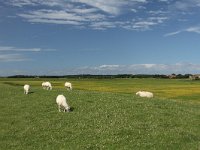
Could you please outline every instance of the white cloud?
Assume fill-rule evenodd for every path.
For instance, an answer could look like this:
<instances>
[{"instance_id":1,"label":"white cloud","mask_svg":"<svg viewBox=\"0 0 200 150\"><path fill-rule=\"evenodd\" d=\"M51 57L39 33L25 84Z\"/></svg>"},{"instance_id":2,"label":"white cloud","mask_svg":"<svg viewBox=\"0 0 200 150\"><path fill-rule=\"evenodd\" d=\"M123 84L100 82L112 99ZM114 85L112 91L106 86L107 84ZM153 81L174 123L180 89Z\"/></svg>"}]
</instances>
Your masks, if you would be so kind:
<instances>
[{"instance_id":1,"label":"white cloud","mask_svg":"<svg viewBox=\"0 0 200 150\"><path fill-rule=\"evenodd\" d=\"M182 11L190 11L188 10L192 9L196 7L200 7L200 1L198 0L188 0L190 1L186 0L184 0L180 1L175 2L175 4L174 5L177 10Z\"/></svg>"},{"instance_id":2,"label":"white cloud","mask_svg":"<svg viewBox=\"0 0 200 150\"><path fill-rule=\"evenodd\" d=\"M8 2L12 5L14 6L21 7L28 5L30 5L35 6L35 5L34 1L30 0L14 0L10 1L6 1Z\"/></svg>"},{"instance_id":3,"label":"white cloud","mask_svg":"<svg viewBox=\"0 0 200 150\"><path fill-rule=\"evenodd\" d=\"M77 2L86 4L92 6L101 10L107 13L115 15L118 15L123 12L126 7L132 5L136 4L137 3L144 3L147 1L145 0L128 0L124 1L120 0L111 0L107 1L101 0L70 0L73 2Z\"/></svg>"},{"instance_id":4,"label":"white cloud","mask_svg":"<svg viewBox=\"0 0 200 150\"><path fill-rule=\"evenodd\" d=\"M181 18L184 19L193 19L194 16L199 14L200 1L198 0L186 0L174 1L172 0L172 1L168 3L168 6L169 16L172 16L172 18L177 20Z\"/></svg>"},{"instance_id":5,"label":"white cloud","mask_svg":"<svg viewBox=\"0 0 200 150\"><path fill-rule=\"evenodd\" d=\"M153 64L143 64L143 66L147 68L151 68L157 65Z\"/></svg>"},{"instance_id":6,"label":"white cloud","mask_svg":"<svg viewBox=\"0 0 200 150\"><path fill-rule=\"evenodd\" d=\"M170 12L166 11L160 10L152 10L148 12L153 15L164 15Z\"/></svg>"},{"instance_id":7,"label":"white cloud","mask_svg":"<svg viewBox=\"0 0 200 150\"><path fill-rule=\"evenodd\" d=\"M0 62L11 62L16 61L14 62L19 61L26 61L31 59L24 58L24 56L20 54L0 54Z\"/></svg>"},{"instance_id":8,"label":"white cloud","mask_svg":"<svg viewBox=\"0 0 200 150\"><path fill-rule=\"evenodd\" d=\"M115 15L119 15L121 13L125 10L126 11L127 6L133 6L139 3L145 3L148 1L144 0L128 0L124 1L120 0L111 0L107 1L101 0L70 0L66 1L60 0L50 0L46 1L42 0L8 0L7 4L8 3L14 6L22 7L25 6L34 6L43 5L52 7L53 6L59 6L64 8L67 6L73 6L74 3L81 3L90 6L107 13Z\"/></svg>"},{"instance_id":9,"label":"white cloud","mask_svg":"<svg viewBox=\"0 0 200 150\"><path fill-rule=\"evenodd\" d=\"M119 65L102 65L95 68L98 69L105 69L112 70L117 68L121 66Z\"/></svg>"},{"instance_id":10,"label":"white cloud","mask_svg":"<svg viewBox=\"0 0 200 150\"><path fill-rule=\"evenodd\" d=\"M44 9L40 10L30 11L26 13L19 14L17 15L26 19L30 22L37 23L49 23L60 24L64 24L77 25L75 26L87 24L91 22L95 22L104 20L105 18L106 17L102 14L96 13L96 9L92 9L82 8L82 9L74 7L73 9L67 10L56 10Z\"/></svg>"},{"instance_id":11,"label":"white cloud","mask_svg":"<svg viewBox=\"0 0 200 150\"><path fill-rule=\"evenodd\" d=\"M148 30L150 27L151 26L158 24L156 22L148 21L138 21L140 22L135 22L132 27L134 29Z\"/></svg>"},{"instance_id":12,"label":"white cloud","mask_svg":"<svg viewBox=\"0 0 200 150\"><path fill-rule=\"evenodd\" d=\"M122 26L122 27L133 30L142 31L148 30L152 28L154 26L159 25L157 24L162 24L162 23L169 18L165 17L150 17L148 18L140 18L137 20L133 20L130 22L124 23Z\"/></svg>"},{"instance_id":13,"label":"white cloud","mask_svg":"<svg viewBox=\"0 0 200 150\"><path fill-rule=\"evenodd\" d=\"M190 32L194 32L200 34L200 26L195 26L197 27L191 27L186 29L185 31Z\"/></svg>"},{"instance_id":14,"label":"white cloud","mask_svg":"<svg viewBox=\"0 0 200 150\"><path fill-rule=\"evenodd\" d=\"M122 65L106 65L94 66L90 66L67 68L61 70L49 69L44 68L44 69L37 70L33 70L23 69L19 71L16 74L15 69L13 71L12 69L4 71L0 70L0 76L5 75L14 75L18 74L35 75L71 75L84 74L103 75L124 74L173 74L171 73L180 74L196 74L200 72L200 64L184 63L177 63L175 64L142 64ZM19 57L21 56L16 56L12 55L14 56L9 56L10 60L15 59L19 61L23 60L24 59Z\"/></svg>"},{"instance_id":15,"label":"white cloud","mask_svg":"<svg viewBox=\"0 0 200 150\"><path fill-rule=\"evenodd\" d=\"M37 6L39 5L52 6L50 7L55 6L63 6L63 4L64 4L62 0L47 0L49 1L43 0L9 0L5 2L8 3L14 6L20 7L29 6Z\"/></svg>"},{"instance_id":16,"label":"white cloud","mask_svg":"<svg viewBox=\"0 0 200 150\"><path fill-rule=\"evenodd\" d=\"M133 8L130 10L135 13L137 12L137 10Z\"/></svg>"},{"instance_id":17,"label":"white cloud","mask_svg":"<svg viewBox=\"0 0 200 150\"><path fill-rule=\"evenodd\" d=\"M124 65L103 65L94 67L90 67L80 68L76 70L77 74L79 74L79 71L86 74L88 73L93 74L133 74L169 74L174 73L178 74L195 73L199 73L200 69L200 65L199 64L183 63L179 63L175 64L142 64Z\"/></svg>"},{"instance_id":18,"label":"white cloud","mask_svg":"<svg viewBox=\"0 0 200 150\"><path fill-rule=\"evenodd\" d=\"M98 29L103 30L108 28L112 28L116 27L115 23L114 22L110 22L105 21L101 22L95 22L90 25L93 29Z\"/></svg>"},{"instance_id":19,"label":"white cloud","mask_svg":"<svg viewBox=\"0 0 200 150\"><path fill-rule=\"evenodd\" d=\"M19 14L19 16L20 16L27 19L31 22L36 22L37 19L38 23L40 20L42 23L42 20L47 21L56 21L54 22L59 21L74 22L76 23L80 21L85 21L85 19L80 16L78 16L75 14L69 13L64 11L48 10L39 10L37 11L32 11L27 14Z\"/></svg>"},{"instance_id":20,"label":"white cloud","mask_svg":"<svg viewBox=\"0 0 200 150\"><path fill-rule=\"evenodd\" d=\"M193 26L195 27L190 27L186 29L181 30L169 33L168 33L164 35L165 37L169 36L173 36L179 34L183 32L193 32L199 34L200 34L200 26Z\"/></svg>"},{"instance_id":21,"label":"white cloud","mask_svg":"<svg viewBox=\"0 0 200 150\"><path fill-rule=\"evenodd\" d=\"M179 31L171 32L164 35L165 37L172 36L173 36L182 32L181 30Z\"/></svg>"},{"instance_id":22,"label":"white cloud","mask_svg":"<svg viewBox=\"0 0 200 150\"><path fill-rule=\"evenodd\" d=\"M44 72L40 72L40 74L54 75L58 75L83 74L105 75L108 74L112 75L113 74L173 74L171 73L180 74L192 74L199 73L200 71L200 64L182 63L179 63L175 64L142 64L122 65L109 65L91 66L87 66L76 68L69 68L61 70L52 70L54 71L48 70L49 71L44 70Z\"/></svg>"},{"instance_id":23,"label":"white cloud","mask_svg":"<svg viewBox=\"0 0 200 150\"><path fill-rule=\"evenodd\" d=\"M34 52L38 52L41 51L41 48L28 48L26 49L22 48L18 48L7 46L0 46L0 52L5 51L3 52L10 51L27 51L32 52L30 51Z\"/></svg>"},{"instance_id":24,"label":"white cloud","mask_svg":"<svg viewBox=\"0 0 200 150\"><path fill-rule=\"evenodd\" d=\"M57 51L54 49L49 49L33 48L19 48L11 46L0 46L0 61L3 62L8 62L23 61L28 61L33 59L31 59L26 57L24 53L24 52L28 53L33 52L40 52L45 51L43 52L52 51ZM16 53L17 51L17 55Z\"/></svg>"},{"instance_id":25,"label":"white cloud","mask_svg":"<svg viewBox=\"0 0 200 150\"><path fill-rule=\"evenodd\" d=\"M191 5L187 5L191 3L180 2L182 1L179 2L179 1L175 3L175 5L176 9L185 11L186 9L187 11L190 6L191 8Z\"/></svg>"},{"instance_id":26,"label":"white cloud","mask_svg":"<svg viewBox=\"0 0 200 150\"><path fill-rule=\"evenodd\" d=\"M170 0L158 0L161 2L168 2Z\"/></svg>"},{"instance_id":27,"label":"white cloud","mask_svg":"<svg viewBox=\"0 0 200 150\"><path fill-rule=\"evenodd\" d=\"M46 1L42 0L9 0L4 3L18 7L24 7L25 9L18 9L20 10L17 14L17 16L22 18L26 21L33 23L54 24L69 25L80 28L90 28L99 30L103 30L111 28L122 28L132 30L143 31L152 29L157 26L161 25L173 19L176 15L183 20L190 20L186 17L188 14L192 15L194 11L200 7L200 0L184 0L180 1L166 0L158 0L154 2L146 0L111 0L107 1L103 0L69 0L65 1L61 0L50 0ZM160 8L156 7L149 7L148 3L149 4L153 4L160 3L162 4ZM177 34L183 32L183 31L166 34L165 36L169 36ZM194 32L199 33L198 29L193 30L189 30L186 32ZM26 9L27 5L30 9ZM123 17L127 14L127 17Z\"/></svg>"},{"instance_id":28,"label":"white cloud","mask_svg":"<svg viewBox=\"0 0 200 150\"><path fill-rule=\"evenodd\" d=\"M38 0L17 0L11 1L6 2L14 6L23 7L30 6L32 7L31 11L25 9L21 12L16 15L25 19L23 20L32 23L44 23L74 25L72 26L83 28L83 27L101 30L104 30L110 28L124 28L128 26L133 26L132 18L128 18L124 20L120 20L119 17L122 14L128 12L136 13L140 6L148 2L145 0L128 0L124 1L118 0L111 0L107 1L101 0L71 0L67 1L55 0L46 1ZM154 25L154 23L149 21L148 23L151 23L151 25L141 25L140 28L144 27L145 29L150 27ZM141 24L140 22L136 24ZM137 28L134 29L137 30Z\"/></svg>"},{"instance_id":29,"label":"white cloud","mask_svg":"<svg viewBox=\"0 0 200 150\"><path fill-rule=\"evenodd\" d=\"M5 52L16 51L21 52L19 51L24 52L33 52L48 51L55 51L55 49L48 49L34 48L20 48L9 46L0 46L0 52Z\"/></svg>"}]
</instances>

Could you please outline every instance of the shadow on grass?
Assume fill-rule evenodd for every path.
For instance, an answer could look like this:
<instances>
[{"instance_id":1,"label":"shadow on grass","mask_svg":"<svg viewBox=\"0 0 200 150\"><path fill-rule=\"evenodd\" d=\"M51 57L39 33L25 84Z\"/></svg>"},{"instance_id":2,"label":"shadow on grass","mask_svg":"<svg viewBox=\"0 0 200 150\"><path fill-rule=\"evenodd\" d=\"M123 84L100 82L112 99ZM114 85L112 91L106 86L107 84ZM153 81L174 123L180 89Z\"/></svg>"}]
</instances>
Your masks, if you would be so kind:
<instances>
[{"instance_id":1,"label":"shadow on grass","mask_svg":"<svg viewBox=\"0 0 200 150\"><path fill-rule=\"evenodd\" d=\"M28 92L28 94L23 93L25 94L24 95L34 94L36 92L30 91L32 92Z\"/></svg>"},{"instance_id":2,"label":"shadow on grass","mask_svg":"<svg viewBox=\"0 0 200 150\"><path fill-rule=\"evenodd\" d=\"M36 93L32 91L30 92L28 93L31 94Z\"/></svg>"},{"instance_id":3,"label":"shadow on grass","mask_svg":"<svg viewBox=\"0 0 200 150\"><path fill-rule=\"evenodd\" d=\"M74 107L70 107L70 112L73 112L75 108Z\"/></svg>"}]
</instances>

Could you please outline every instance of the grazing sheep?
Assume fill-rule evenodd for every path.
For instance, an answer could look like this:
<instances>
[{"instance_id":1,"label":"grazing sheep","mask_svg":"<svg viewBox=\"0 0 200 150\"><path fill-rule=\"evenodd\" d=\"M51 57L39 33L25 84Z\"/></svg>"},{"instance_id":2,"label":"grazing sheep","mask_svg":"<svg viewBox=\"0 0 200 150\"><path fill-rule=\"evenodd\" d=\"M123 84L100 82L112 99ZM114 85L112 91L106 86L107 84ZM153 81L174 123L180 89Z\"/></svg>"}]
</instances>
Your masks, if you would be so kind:
<instances>
[{"instance_id":1,"label":"grazing sheep","mask_svg":"<svg viewBox=\"0 0 200 150\"><path fill-rule=\"evenodd\" d=\"M28 94L30 89L30 85L26 84L24 86L24 94Z\"/></svg>"},{"instance_id":2,"label":"grazing sheep","mask_svg":"<svg viewBox=\"0 0 200 150\"><path fill-rule=\"evenodd\" d=\"M153 98L151 97L153 97L153 93L145 91L139 91L135 94L138 95L141 97Z\"/></svg>"},{"instance_id":3,"label":"grazing sheep","mask_svg":"<svg viewBox=\"0 0 200 150\"><path fill-rule=\"evenodd\" d=\"M52 86L50 82L43 82L42 85L43 89L52 90Z\"/></svg>"},{"instance_id":4,"label":"grazing sheep","mask_svg":"<svg viewBox=\"0 0 200 150\"><path fill-rule=\"evenodd\" d=\"M66 99L64 95L58 95L56 99L56 102L58 106L59 112L61 112L61 107L64 108L64 112L69 112L70 110L70 106L67 104Z\"/></svg>"},{"instance_id":5,"label":"grazing sheep","mask_svg":"<svg viewBox=\"0 0 200 150\"><path fill-rule=\"evenodd\" d=\"M46 82L42 82L42 88L45 89L46 89L46 85L45 87Z\"/></svg>"},{"instance_id":6,"label":"grazing sheep","mask_svg":"<svg viewBox=\"0 0 200 150\"><path fill-rule=\"evenodd\" d=\"M69 82L65 82L65 86L69 91L69 89L72 90L72 84Z\"/></svg>"}]
</instances>

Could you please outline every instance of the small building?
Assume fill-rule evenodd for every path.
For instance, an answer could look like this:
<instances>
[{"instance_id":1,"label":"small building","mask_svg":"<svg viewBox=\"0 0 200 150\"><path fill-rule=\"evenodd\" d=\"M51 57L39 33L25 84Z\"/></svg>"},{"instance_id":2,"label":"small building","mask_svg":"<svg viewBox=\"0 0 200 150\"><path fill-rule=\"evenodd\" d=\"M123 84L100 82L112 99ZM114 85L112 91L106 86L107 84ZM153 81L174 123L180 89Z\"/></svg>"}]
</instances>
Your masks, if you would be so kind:
<instances>
[{"instance_id":1,"label":"small building","mask_svg":"<svg viewBox=\"0 0 200 150\"><path fill-rule=\"evenodd\" d=\"M200 78L200 74L196 74L194 75L190 75L189 78L191 80L199 80Z\"/></svg>"},{"instance_id":2,"label":"small building","mask_svg":"<svg viewBox=\"0 0 200 150\"><path fill-rule=\"evenodd\" d=\"M176 74L172 74L167 76L170 78L168 79L172 79L176 78Z\"/></svg>"}]
</instances>

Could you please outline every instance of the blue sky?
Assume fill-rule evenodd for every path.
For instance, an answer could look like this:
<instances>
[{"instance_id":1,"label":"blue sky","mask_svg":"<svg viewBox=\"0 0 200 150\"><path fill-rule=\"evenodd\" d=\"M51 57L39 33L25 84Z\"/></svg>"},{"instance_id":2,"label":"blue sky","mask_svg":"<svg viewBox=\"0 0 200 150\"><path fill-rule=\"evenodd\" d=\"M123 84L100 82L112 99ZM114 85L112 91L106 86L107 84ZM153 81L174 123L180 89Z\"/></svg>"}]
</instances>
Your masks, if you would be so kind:
<instances>
[{"instance_id":1,"label":"blue sky","mask_svg":"<svg viewBox=\"0 0 200 150\"><path fill-rule=\"evenodd\" d=\"M200 73L200 0L98 0L4 0L0 0L0 76L20 74L35 75L54 75L77 74L121 74L125 73L138 74L143 73L147 74L196 73Z\"/></svg>"}]
</instances>

